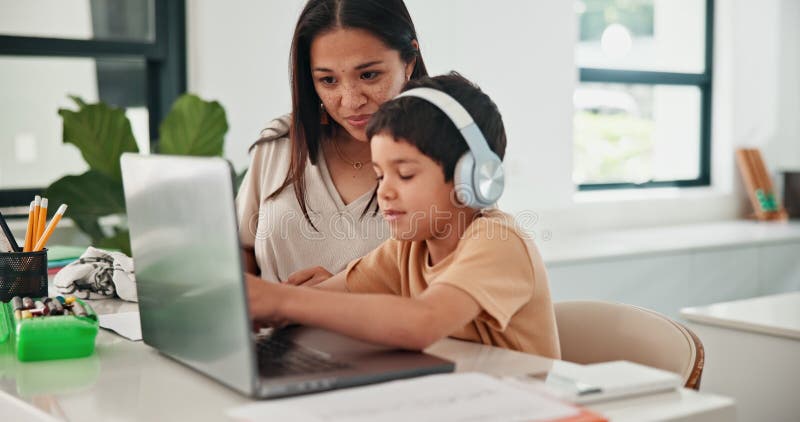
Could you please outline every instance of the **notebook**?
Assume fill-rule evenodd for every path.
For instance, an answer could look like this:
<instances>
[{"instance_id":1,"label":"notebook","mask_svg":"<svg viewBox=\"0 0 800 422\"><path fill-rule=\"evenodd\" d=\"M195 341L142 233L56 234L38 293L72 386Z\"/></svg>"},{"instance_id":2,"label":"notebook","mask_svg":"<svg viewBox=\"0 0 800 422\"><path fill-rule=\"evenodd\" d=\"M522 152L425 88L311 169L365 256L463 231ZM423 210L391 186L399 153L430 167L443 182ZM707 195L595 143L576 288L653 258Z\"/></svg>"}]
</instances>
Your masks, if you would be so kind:
<instances>
[{"instance_id":1,"label":"notebook","mask_svg":"<svg viewBox=\"0 0 800 422\"><path fill-rule=\"evenodd\" d=\"M603 401L631 396L650 394L678 389L683 385L682 377L674 373L627 361L613 361L586 365L562 365L556 366L547 373L529 375L521 377L508 378L508 381L521 387L541 392L546 392L561 399L574 403L582 404Z\"/></svg>"}]
</instances>

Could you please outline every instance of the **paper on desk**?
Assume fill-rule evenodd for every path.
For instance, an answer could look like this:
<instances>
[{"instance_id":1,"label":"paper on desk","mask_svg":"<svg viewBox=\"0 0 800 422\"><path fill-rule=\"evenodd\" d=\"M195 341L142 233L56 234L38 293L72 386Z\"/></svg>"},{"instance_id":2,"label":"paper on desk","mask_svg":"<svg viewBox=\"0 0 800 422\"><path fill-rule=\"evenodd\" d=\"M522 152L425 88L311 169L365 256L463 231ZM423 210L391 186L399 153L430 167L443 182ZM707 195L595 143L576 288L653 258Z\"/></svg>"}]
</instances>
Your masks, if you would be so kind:
<instances>
[{"instance_id":1,"label":"paper on desk","mask_svg":"<svg viewBox=\"0 0 800 422\"><path fill-rule=\"evenodd\" d=\"M134 311L132 312L124 312L98 315L98 319L100 327L114 331L118 334L131 340L136 341L142 340L141 328L140 325L139 312Z\"/></svg>"},{"instance_id":2,"label":"paper on desk","mask_svg":"<svg viewBox=\"0 0 800 422\"><path fill-rule=\"evenodd\" d=\"M472 422L493 421L541 421L574 416L580 413L578 409L545 396L516 388L488 375L476 373L457 373L453 374L434 375L312 395L250 404L228 410L227 415L238 421L293 420L336 422L343 421L403 421L468 421Z\"/></svg>"}]
</instances>

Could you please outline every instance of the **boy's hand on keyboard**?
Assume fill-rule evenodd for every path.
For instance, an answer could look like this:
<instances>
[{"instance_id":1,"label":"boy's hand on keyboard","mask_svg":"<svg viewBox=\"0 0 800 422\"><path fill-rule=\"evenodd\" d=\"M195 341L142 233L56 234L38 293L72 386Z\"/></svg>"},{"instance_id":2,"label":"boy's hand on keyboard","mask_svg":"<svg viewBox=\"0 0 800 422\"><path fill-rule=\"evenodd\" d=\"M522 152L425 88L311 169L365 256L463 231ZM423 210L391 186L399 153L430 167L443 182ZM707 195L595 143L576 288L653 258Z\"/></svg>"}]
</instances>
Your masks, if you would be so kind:
<instances>
[{"instance_id":1,"label":"boy's hand on keyboard","mask_svg":"<svg viewBox=\"0 0 800 422\"><path fill-rule=\"evenodd\" d=\"M273 324L264 325L254 320L252 322L252 328L253 332L257 335L262 335L265 330L282 329L292 324L289 320L284 319L284 320L274 322Z\"/></svg>"},{"instance_id":2,"label":"boy's hand on keyboard","mask_svg":"<svg viewBox=\"0 0 800 422\"><path fill-rule=\"evenodd\" d=\"M277 283L266 281L256 276L246 273L245 275L247 290L247 296L251 317L253 321L253 328L257 330L263 327L281 327L287 325L289 321L279 315L278 310L282 298L281 290L287 288Z\"/></svg>"}]
</instances>

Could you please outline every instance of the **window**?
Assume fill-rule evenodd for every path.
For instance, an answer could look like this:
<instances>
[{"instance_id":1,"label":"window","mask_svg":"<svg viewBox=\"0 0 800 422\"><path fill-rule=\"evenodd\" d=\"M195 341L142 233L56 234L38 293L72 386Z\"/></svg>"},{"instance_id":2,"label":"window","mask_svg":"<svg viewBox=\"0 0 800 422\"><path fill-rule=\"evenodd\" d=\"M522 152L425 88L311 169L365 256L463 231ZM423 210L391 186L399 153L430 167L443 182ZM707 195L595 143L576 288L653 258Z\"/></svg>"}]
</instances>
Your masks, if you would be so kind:
<instances>
[{"instance_id":1,"label":"window","mask_svg":"<svg viewBox=\"0 0 800 422\"><path fill-rule=\"evenodd\" d=\"M0 0L0 89L4 94L0 106L0 143L4 150L0 157L0 207L8 214L25 214L31 198L52 182L67 174L80 174L87 168L77 148L62 143L61 119L57 112L58 108L76 108L68 96L75 95L89 102L102 101L125 109L141 151L149 150L150 139L154 139L159 123L175 99L186 90L185 27L185 4L183 0L33 0L21 2L14 0Z\"/></svg>"},{"instance_id":2,"label":"window","mask_svg":"<svg viewBox=\"0 0 800 422\"><path fill-rule=\"evenodd\" d=\"M581 79L574 92L574 153L573 180L581 190L674 186L701 186L710 184L711 69L713 21L713 0L576 0L575 7L580 31L575 53Z\"/></svg>"}]
</instances>

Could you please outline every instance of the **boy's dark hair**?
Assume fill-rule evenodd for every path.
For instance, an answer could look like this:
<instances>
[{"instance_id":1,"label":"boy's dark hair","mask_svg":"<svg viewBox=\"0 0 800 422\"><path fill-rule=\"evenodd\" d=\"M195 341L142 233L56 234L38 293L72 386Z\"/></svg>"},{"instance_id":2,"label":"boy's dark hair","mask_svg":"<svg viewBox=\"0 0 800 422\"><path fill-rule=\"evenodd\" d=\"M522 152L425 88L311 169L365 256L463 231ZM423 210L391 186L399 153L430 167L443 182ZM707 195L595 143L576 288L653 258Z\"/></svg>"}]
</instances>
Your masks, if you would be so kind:
<instances>
[{"instance_id":1,"label":"boy's dark hair","mask_svg":"<svg viewBox=\"0 0 800 422\"><path fill-rule=\"evenodd\" d=\"M385 133L397 140L402 139L418 148L422 153L441 165L447 182L452 181L457 160L468 150L468 145L450 118L436 106L423 99L415 97L403 97L385 102L372 117L366 129L367 136L370 140L376 134ZM443 92L454 98L466 109L485 137L490 149L503 159L506 146L506 136L501 114L493 101L474 84L456 72L434 77L425 77L410 81L404 86L403 91L421 87L432 88Z\"/></svg>"}]
</instances>

